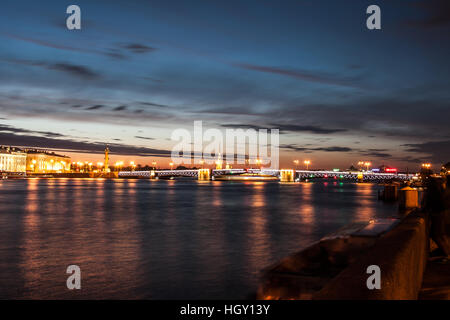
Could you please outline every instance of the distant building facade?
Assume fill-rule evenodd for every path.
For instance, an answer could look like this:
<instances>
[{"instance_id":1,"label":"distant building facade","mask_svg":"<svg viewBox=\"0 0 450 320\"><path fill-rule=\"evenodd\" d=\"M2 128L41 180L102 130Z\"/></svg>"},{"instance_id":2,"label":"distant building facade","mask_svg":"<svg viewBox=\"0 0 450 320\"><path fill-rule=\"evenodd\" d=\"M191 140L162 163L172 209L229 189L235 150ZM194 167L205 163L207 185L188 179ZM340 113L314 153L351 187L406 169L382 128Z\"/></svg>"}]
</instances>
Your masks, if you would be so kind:
<instances>
[{"instance_id":1,"label":"distant building facade","mask_svg":"<svg viewBox=\"0 0 450 320\"><path fill-rule=\"evenodd\" d=\"M26 171L30 173L61 173L70 172L71 166L71 161L70 157L43 150L33 149L26 149Z\"/></svg>"},{"instance_id":2,"label":"distant building facade","mask_svg":"<svg viewBox=\"0 0 450 320\"><path fill-rule=\"evenodd\" d=\"M5 173L26 173L26 165L27 157L26 153L21 150L17 148L4 146L0 146L0 172Z\"/></svg>"}]
</instances>

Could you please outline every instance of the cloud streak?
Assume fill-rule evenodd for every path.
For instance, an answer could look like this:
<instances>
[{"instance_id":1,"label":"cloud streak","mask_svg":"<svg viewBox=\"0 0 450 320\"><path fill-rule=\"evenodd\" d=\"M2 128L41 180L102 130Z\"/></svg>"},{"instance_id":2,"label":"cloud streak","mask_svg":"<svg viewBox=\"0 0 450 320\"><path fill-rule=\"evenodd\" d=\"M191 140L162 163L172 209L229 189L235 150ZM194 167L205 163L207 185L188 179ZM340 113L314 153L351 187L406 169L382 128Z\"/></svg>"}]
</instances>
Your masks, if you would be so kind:
<instances>
[{"instance_id":1,"label":"cloud streak","mask_svg":"<svg viewBox=\"0 0 450 320\"><path fill-rule=\"evenodd\" d=\"M238 63L234 63L233 66L248 70L278 75L285 76L305 81L331 85L341 86L358 87L357 79L338 77L323 73L319 72L313 72L304 70L300 70L292 68L285 68L269 66L256 65L252 64Z\"/></svg>"}]
</instances>

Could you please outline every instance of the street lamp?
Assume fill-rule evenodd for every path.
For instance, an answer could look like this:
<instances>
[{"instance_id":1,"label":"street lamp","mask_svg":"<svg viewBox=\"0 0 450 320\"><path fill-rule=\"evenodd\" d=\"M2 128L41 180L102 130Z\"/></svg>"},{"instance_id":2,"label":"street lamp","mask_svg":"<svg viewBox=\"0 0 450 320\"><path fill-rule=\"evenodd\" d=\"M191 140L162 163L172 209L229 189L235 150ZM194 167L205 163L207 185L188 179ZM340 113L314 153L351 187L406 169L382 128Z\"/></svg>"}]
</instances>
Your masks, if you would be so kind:
<instances>
[{"instance_id":1,"label":"street lamp","mask_svg":"<svg viewBox=\"0 0 450 320\"><path fill-rule=\"evenodd\" d=\"M259 165L259 169L261 169L262 160L260 159L256 159L256 163L258 167Z\"/></svg>"},{"instance_id":2,"label":"street lamp","mask_svg":"<svg viewBox=\"0 0 450 320\"><path fill-rule=\"evenodd\" d=\"M156 168L157 162L155 161L153 161L152 164L154 168L155 170Z\"/></svg>"},{"instance_id":3,"label":"street lamp","mask_svg":"<svg viewBox=\"0 0 450 320\"><path fill-rule=\"evenodd\" d=\"M365 162L364 164L366 167L366 171L369 171L369 167L371 166L371 162Z\"/></svg>"},{"instance_id":4,"label":"street lamp","mask_svg":"<svg viewBox=\"0 0 450 320\"><path fill-rule=\"evenodd\" d=\"M431 164L429 163L423 163L422 166L423 168L430 169L431 168Z\"/></svg>"},{"instance_id":5,"label":"street lamp","mask_svg":"<svg viewBox=\"0 0 450 320\"><path fill-rule=\"evenodd\" d=\"M173 169L173 164L174 166L173 162L170 162L169 164L171 168L172 171Z\"/></svg>"},{"instance_id":6,"label":"street lamp","mask_svg":"<svg viewBox=\"0 0 450 320\"><path fill-rule=\"evenodd\" d=\"M299 160L295 160L293 162L295 163L296 171L298 168Z\"/></svg>"},{"instance_id":7,"label":"street lamp","mask_svg":"<svg viewBox=\"0 0 450 320\"><path fill-rule=\"evenodd\" d=\"M136 166L134 161L131 161L130 164L131 168L132 166L132 171L134 171Z\"/></svg>"},{"instance_id":8,"label":"street lamp","mask_svg":"<svg viewBox=\"0 0 450 320\"><path fill-rule=\"evenodd\" d=\"M309 164L312 162L309 160L305 160L304 163L306 166L306 170L309 170Z\"/></svg>"}]
</instances>

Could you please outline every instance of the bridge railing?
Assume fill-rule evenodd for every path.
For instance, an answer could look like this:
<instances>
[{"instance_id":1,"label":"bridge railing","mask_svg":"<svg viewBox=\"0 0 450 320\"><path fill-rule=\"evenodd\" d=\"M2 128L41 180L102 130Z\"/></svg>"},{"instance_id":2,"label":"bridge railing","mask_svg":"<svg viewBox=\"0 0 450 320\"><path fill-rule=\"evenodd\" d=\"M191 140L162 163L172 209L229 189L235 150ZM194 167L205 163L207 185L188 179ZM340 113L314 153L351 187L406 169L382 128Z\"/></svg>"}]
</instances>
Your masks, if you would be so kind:
<instances>
[{"instance_id":1,"label":"bridge railing","mask_svg":"<svg viewBox=\"0 0 450 320\"><path fill-rule=\"evenodd\" d=\"M296 175L301 178L314 177L341 177L347 179L357 179L361 177L365 180L386 180L395 178L406 179L412 178L416 174L390 173L360 172L358 171L335 171L321 170L317 171L309 170L295 170ZM155 175L158 176L181 176L194 177L198 176L199 169L187 169L183 170L166 170L144 171L119 171L119 177L147 177L149 178ZM266 174L276 176L280 176L280 170L274 169L222 169L218 170L214 169L211 172L212 176L230 173L236 174L248 172L251 173L255 173Z\"/></svg>"}]
</instances>

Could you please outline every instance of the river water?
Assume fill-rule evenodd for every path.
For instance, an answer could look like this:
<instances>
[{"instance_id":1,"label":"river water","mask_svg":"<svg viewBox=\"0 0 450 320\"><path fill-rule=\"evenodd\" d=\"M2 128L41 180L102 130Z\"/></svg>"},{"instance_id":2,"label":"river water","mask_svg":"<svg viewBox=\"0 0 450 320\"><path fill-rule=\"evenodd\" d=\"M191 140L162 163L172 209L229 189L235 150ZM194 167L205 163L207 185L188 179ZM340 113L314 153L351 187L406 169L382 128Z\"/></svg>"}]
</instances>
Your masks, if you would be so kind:
<instances>
[{"instance_id":1,"label":"river water","mask_svg":"<svg viewBox=\"0 0 450 320\"><path fill-rule=\"evenodd\" d=\"M260 270L347 224L356 221L366 221L372 218L397 216L397 206L377 201L377 190L381 187L374 184L327 181L284 184L276 182L234 182L177 180L27 179L29 180L0 180L0 298L51 299L80 298L91 299L245 299L256 290ZM68 290L66 286L66 267L77 264L81 270L81 290Z\"/></svg>"}]
</instances>

